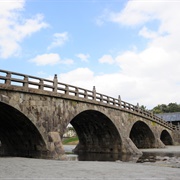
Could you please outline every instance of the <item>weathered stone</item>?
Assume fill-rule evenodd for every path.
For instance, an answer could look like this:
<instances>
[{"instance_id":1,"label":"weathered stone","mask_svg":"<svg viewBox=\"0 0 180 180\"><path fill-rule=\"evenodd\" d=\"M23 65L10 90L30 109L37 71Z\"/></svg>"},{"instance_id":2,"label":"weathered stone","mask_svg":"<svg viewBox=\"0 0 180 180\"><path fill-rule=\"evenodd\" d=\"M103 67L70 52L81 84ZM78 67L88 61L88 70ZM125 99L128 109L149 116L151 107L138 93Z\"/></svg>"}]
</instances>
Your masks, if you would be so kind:
<instances>
[{"instance_id":1,"label":"weathered stone","mask_svg":"<svg viewBox=\"0 0 180 180\"><path fill-rule=\"evenodd\" d=\"M9 88L4 89L0 87L0 117L2 130L8 132L2 138L6 139L10 138L17 147L15 150L10 148L11 145L6 140L9 149L9 153L11 153L17 149L18 153L21 151L26 151L32 153L36 151L41 154L48 152L45 156L48 156L56 158L60 155L64 153L63 146L61 140L68 124L71 123L79 135L79 144L76 149L77 152L80 151L106 153L137 154L141 154L141 151L137 148L164 147L164 143L162 141L165 139L166 143L173 144L180 144L180 134L178 130L176 132L162 124L152 121L152 119L140 114L118 107L104 105L99 102L90 102L85 99L79 99L65 95L57 96L48 92L36 90L32 90L24 91L17 88ZM163 133L161 132L165 132L165 138L161 137ZM18 132L22 133L23 137L20 136ZM22 144L19 143L21 138Z\"/></svg>"},{"instance_id":2,"label":"weathered stone","mask_svg":"<svg viewBox=\"0 0 180 180\"><path fill-rule=\"evenodd\" d=\"M8 96L1 94L0 95L0 101L3 102L8 103L9 101L9 100Z\"/></svg>"},{"instance_id":3,"label":"weathered stone","mask_svg":"<svg viewBox=\"0 0 180 180\"><path fill-rule=\"evenodd\" d=\"M50 150L51 154L53 154L53 156L57 157L55 158L59 157L60 154L64 154L64 151L62 143L58 132L49 132L48 134L50 146L51 149Z\"/></svg>"}]
</instances>

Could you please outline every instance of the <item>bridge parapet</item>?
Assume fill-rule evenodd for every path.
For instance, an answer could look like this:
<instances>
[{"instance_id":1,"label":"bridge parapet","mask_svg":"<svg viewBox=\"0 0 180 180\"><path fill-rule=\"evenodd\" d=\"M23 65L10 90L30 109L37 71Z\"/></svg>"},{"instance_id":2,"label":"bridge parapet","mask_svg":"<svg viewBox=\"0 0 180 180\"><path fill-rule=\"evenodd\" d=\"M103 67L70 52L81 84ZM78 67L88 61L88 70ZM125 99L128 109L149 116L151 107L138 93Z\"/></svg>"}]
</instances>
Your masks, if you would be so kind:
<instances>
[{"instance_id":1,"label":"bridge parapet","mask_svg":"<svg viewBox=\"0 0 180 180\"><path fill-rule=\"evenodd\" d=\"M127 111L133 114L135 114L144 117L161 125L172 130L176 130L180 131L180 127L178 126L173 125L154 115L153 113L146 110L141 109L138 105L136 106L124 101L122 101L120 95L117 99L109 96L98 93L97 94L96 90L94 86L92 91L71 85L59 82L58 83L57 75L55 75L53 81L51 80L41 78L37 77L9 71L4 70L0 70L0 88L2 89L6 89L10 88L17 91L32 92L31 90L33 90L34 94L36 92L40 92L38 93L53 96L59 96L63 98L73 99L81 101L87 101L90 103L97 103L100 105L122 110L123 111Z\"/></svg>"}]
</instances>

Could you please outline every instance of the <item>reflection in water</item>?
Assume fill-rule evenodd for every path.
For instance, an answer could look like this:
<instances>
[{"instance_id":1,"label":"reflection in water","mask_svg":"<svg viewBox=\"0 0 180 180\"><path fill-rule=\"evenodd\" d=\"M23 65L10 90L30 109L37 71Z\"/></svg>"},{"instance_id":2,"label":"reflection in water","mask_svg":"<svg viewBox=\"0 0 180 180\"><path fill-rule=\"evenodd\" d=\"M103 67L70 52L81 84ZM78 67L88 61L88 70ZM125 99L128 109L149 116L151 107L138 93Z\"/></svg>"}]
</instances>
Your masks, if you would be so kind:
<instances>
[{"instance_id":1,"label":"reflection in water","mask_svg":"<svg viewBox=\"0 0 180 180\"><path fill-rule=\"evenodd\" d=\"M101 153L82 153L78 154L78 160L81 161L119 161L117 160L125 162L129 161L133 161L139 158L140 157L136 157L136 158L130 155L125 154L121 155L123 154L117 154Z\"/></svg>"},{"instance_id":2,"label":"reflection in water","mask_svg":"<svg viewBox=\"0 0 180 180\"><path fill-rule=\"evenodd\" d=\"M74 161L72 160L79 161L120 161L127 162L131 161L132 162L136 162L139 158L141 156L136 155L138 156L134 156L127 154L117 154L111 153L113 154L109 153L83 153L75 154L74 155L73 150L75 147L74 145L67 145L63 147L65 148L64 149L67 154L67 160Z\"/></svg>"},{"instance_id":3,"label":"reflection in water","mask_svg":"<svg viewBox=\"0 0 180 180\"><path fill-rule=\"evenodd\" d=\"M72 152L75 146L65 146L64 148L67 153L67 160L72 161L115 161L130 162L141 163L150 162L165 161L168 159L172 158L176 159L180 159L180 151L179 153L155 152L143 152L143 155L138 155L120 154L116 154L98 153L85 153L73 154L73 152Z\"/></svg>"},{"instance_id":4,"label":"reflection in water","mask_svg":"<svg viewBox=\"0 0 180 180\"><path fill-rule=\"evenodd\" d=\"M132 162L136 162L139 158L139 156L135 156L123 154L124 155L120 154L116 154L102 153L86 153L72 154L74 153L70 154L68 152L67 156L67 160L72 161L115 161Z\"/></svg>"},{"instance_id":5,"label":"reflection in water","mask_svg":"<svg viewBox=\"0 0 180 180\"><path fill-rule=\"evenodd\" d=\"M134 156L127 154L117 154L111 153L113 154L107 153L83 153L75 154L74 155L73 150L75 147L74 145L67 145L65 146L64 147L65 151L67 154L67 160L74 161L72 160L79 161L120 161L127 162L131 161L132 162L136 162L139 158L141 156L136 155L138 156Z\"/></svg>"}]
</instances>

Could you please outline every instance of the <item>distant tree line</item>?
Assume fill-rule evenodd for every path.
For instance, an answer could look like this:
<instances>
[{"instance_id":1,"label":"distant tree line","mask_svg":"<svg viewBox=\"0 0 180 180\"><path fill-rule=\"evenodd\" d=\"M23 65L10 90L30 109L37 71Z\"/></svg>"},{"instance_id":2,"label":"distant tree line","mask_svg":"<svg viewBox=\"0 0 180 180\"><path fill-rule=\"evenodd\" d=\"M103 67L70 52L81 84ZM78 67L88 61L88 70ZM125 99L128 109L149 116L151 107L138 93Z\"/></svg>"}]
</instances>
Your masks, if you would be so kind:
<instances>
[{"instance_id":1,"label":"distant tree line","mask_svg":"<svg viewBox=\"0 0 180 180\"><path fill-rule=\"evenodd\" d=\"M158 105L151 110L154 114L165 113L180 112L180 104L174 103L169 103L168 105L164 104Z\"/></svg>"},{"instance_id":2,"label":"distant tree line","mask_svg":"<svg viewBox=\"0 0 180 180\"><path fill-rule=\"evenodd\" d=\"M154 113L154 114L165 113L180 112L180 104L174 103L169 103L168 105L164 104L158 105L153 108L154 109L149 110L145 107L147 106L141 105L140 107L141 109L150 111Z\"/></svg>"}]
</instances>

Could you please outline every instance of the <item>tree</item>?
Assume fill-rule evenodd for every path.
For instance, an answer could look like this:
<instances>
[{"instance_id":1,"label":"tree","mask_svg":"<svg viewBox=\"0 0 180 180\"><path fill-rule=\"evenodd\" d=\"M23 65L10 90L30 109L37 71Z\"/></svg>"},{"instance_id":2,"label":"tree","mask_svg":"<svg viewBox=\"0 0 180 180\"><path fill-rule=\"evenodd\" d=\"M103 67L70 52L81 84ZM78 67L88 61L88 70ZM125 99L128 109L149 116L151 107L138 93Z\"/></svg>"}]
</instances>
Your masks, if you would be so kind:
<instances>
[{"instance_id":1,"label":"tree","mask_svg":"<svg viewBox=\"0 0 180 180\"><path fill-rule=\"evenodd\" d=\"M176 103L169 103L168 106L168 111L171 112L180 112L180 105L179 105Z\"/></svg>"},{"instance_id":2,"label":"tree","mask_svg":"<svg viewBox=\"0 0 180 180\"><path fill-rule=\"evenodd\" d=\"M158 105L152 109L152 110L154 114L165 113L176 112L180 112L180 104L174 103L169 103L168 105L164 104Z\"/></svg>"},{"instance_id":3,"label":"tree","mask_svg":"<svg viewBox=\"0 0 180 180\"><path fill-rule=\"evenodd\" d=\"M141 109L146 110L146 106L142 105L140 107Z\"/></svg>"}]
</instances>

